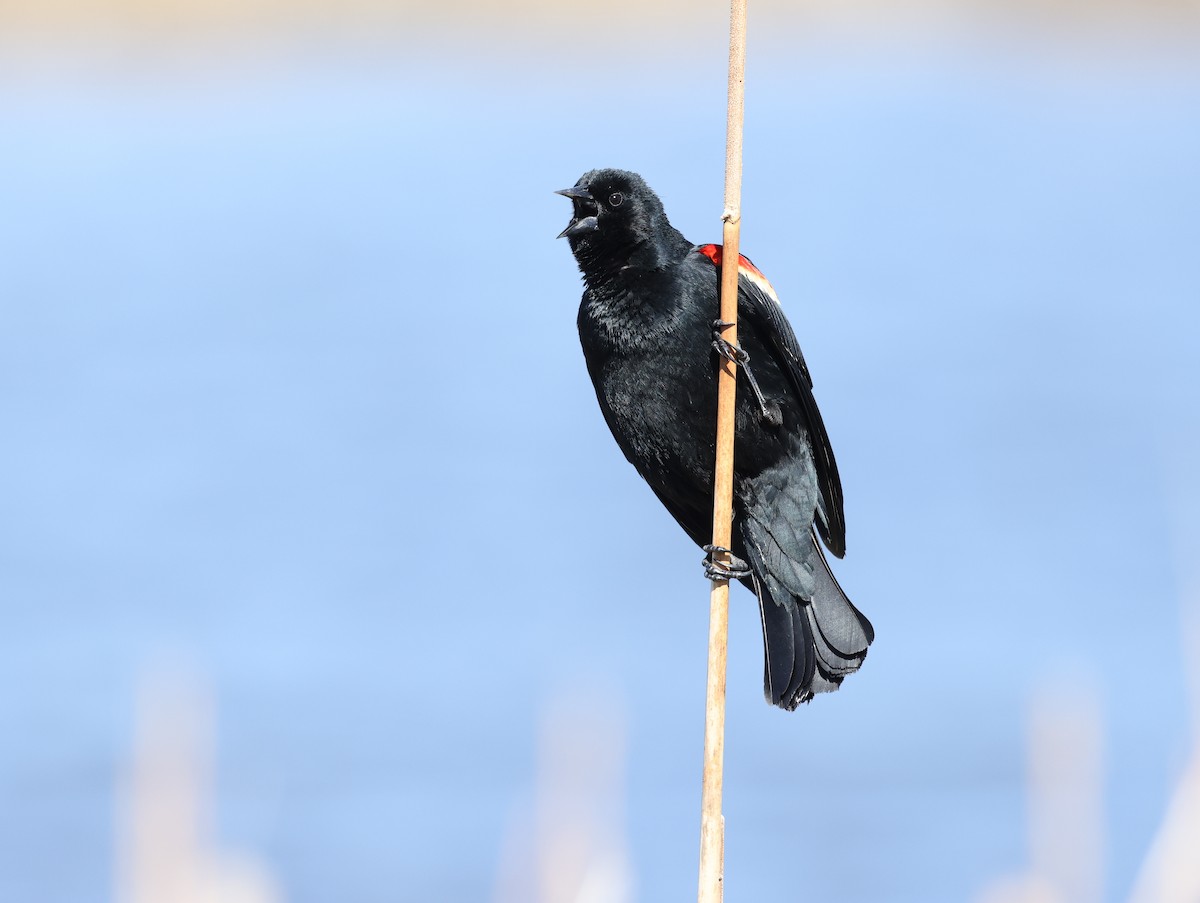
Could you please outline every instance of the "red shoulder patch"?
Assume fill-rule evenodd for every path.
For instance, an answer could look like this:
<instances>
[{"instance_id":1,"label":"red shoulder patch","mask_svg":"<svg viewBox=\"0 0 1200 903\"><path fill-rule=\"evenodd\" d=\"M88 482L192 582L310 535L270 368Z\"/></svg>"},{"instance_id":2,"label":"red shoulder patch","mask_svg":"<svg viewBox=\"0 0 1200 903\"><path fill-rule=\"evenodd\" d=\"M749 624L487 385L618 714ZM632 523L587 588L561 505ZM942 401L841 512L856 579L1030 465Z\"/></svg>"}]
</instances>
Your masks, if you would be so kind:
<instances>
[{"instance_id":1,"label":"red shoulder patch","mask_svg":"<svg viewBox=\"0 0 1200 903\"><path fill-rule=\"evenodd\" d=\"M764 290L768 297L778 304L778 299L771 285L763 273L757 269L749 259L743 255L739 254L739 273ZM721 266L723 257L723 246L715 244L707 244L697 248L698 252L708 258L717 266Z\"/></svg>"}]
</instances>

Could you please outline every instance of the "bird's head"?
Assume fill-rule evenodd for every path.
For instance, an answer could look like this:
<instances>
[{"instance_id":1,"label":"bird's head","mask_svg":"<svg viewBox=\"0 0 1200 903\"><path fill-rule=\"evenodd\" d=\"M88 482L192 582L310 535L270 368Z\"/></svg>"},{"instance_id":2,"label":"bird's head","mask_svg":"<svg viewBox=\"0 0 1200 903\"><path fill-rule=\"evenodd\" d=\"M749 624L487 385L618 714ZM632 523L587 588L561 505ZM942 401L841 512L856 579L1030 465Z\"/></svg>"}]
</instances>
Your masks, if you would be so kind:
<instances>
[{"instance_id":1,"label":"bird's head","mask_svg":"<svg viewBox=\"0 0 1200 903\"><path fill-rule=\"evenodd\" d=\"M640 176L634 173L615 169L599 169L584 173L573 187L556 192L572 200L573 207L572 219L558 237L567 237L575 257L581 259L595 255L616 256L630 255L639 245L652 241L666 229L670 228L659 199Z\"/></svg>"}]
</instances>

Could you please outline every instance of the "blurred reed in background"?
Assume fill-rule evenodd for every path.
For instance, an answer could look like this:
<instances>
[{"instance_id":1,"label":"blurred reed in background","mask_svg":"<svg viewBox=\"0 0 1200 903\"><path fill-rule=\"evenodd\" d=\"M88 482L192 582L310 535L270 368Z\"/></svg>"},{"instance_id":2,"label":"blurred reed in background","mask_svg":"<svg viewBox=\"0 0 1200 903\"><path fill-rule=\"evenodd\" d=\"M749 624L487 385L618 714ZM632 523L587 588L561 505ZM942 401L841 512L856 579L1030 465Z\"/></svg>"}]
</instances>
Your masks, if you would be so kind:
<instances>
[{"instance_id":1,"label":"blurred reed in background","mask_svg":"<svg viewBox=\"0 0 1200 903\"><path fill-rule=\"evenodd\" d=\"M213 780L215 707L210 686L201 679L159 669L147 673L140 689L132 760L120 783L115 900L119 903L282 903L282 897L269 871L256 859L223 851L216 835L216 803Z\"/></svg>"}]
</instances>

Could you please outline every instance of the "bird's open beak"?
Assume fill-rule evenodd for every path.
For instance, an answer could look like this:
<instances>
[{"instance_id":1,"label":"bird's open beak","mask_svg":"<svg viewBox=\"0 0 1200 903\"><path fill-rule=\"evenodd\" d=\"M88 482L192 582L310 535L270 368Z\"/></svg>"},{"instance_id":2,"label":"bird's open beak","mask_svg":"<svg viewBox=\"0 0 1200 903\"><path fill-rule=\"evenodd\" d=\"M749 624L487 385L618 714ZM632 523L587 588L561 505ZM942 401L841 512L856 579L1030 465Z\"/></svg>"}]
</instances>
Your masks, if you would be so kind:
<instances>
[{"instance_id":1,"label":"bird's open beak","mask_svg":"<svg viewBox=\"0 0 1200 903\"><path fill-rule=\"evenodd\" d=\"M599 229L597 218L594 214L580 219L572 219L568 225L557 237L557 238L578 236L590 232L595 231Z\"/></svg>"},{"instance_id":2,"label":"bird's open beak","mask_svg":"<svg viewBox=\"0 0 1200 903\"><path fill-rule=\"evenodd\" d=\"M556 191L555 193L570 198L575 199L594 200L587 187L576 186Z\"/></svg>"},{"instance_id":3,"label":"bird's open beak","mask_svg":"<svg viewBox=\"0 0 1200 903\"><path fill-rule=\"evenodd\" d=\"M594 214L583 217L575 216L561 233L557 237L572 237L595 231L599 228L597 218ZM555 193L574 200L595 201L587 187L576 186L556 191Z\"/></svg>"}]
</instances>

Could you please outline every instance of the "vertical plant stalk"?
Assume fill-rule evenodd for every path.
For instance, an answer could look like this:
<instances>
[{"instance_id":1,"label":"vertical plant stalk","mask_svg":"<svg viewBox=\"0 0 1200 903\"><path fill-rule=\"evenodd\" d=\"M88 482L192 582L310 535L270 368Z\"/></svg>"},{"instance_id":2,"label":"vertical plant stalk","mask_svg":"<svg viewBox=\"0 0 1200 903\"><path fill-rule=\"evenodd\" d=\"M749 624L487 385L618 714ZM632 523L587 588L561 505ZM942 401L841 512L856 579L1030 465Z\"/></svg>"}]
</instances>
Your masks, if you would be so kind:
<instances>
[{"instance_id":1,"label":"vertical plant stalk","mask_svg":"<svg viewBox=\"0 0 1200 903\"><path fill-rule=\"evenodd\" d=\"M699 876L698 903L720 903L723 899L724 825L722 807L729 580L714 580L711 585ZM733 345L737 344L737 309L745 52L746 0L731 0L725 198L720 296L720 319L729 325L723 329L723 337ZM736 364L723 360L718 376L718 400L714 489L713 546L732 548L733 459L735 428Z\"/></svg>"}]
</instances>

